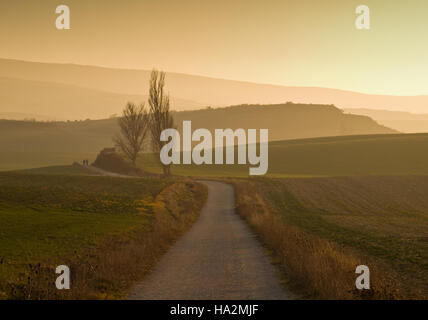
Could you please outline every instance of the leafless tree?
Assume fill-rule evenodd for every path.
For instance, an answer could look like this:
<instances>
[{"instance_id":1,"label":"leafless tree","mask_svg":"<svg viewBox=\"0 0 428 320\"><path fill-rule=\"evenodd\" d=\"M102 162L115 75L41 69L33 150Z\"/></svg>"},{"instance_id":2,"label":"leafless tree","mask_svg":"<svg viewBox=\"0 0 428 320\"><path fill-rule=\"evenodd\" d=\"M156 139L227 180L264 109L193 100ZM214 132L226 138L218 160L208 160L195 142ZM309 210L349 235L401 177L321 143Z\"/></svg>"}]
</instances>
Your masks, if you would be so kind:
<instances>
[{"instance_id":1,"label":"leafless tree","mask_svg":"<svg viewBox=\"0 0 428 320\"><path fill-rule=\"evenodd\" d=\"M163 130L174 127L174 123L169 108L170 107L169 100L169 95L164 93L165 77L165 72L160 72L154 69L151 73L150 84L149 99L148 101L150 109L150 129L152 140L153 151L159 155L162 148L167 142L159 140ZM166 176L170 175L170 165L165 165L161 163L164 175ZM160 156L157 158L160 160Z\"/></svg>"},{"instance_id":2,"label":"leafless tree","mask_svg":"<svg viewBox=\"0 0 428 320\"><path fill-rule=\"evenodd\" d=\"M123 112L122 116L117 120L120 128L120 133L114 137L115 144L122 152L133 164L135 167L138 154L142 151L144 142L149 126L149 117L144 105L143 103L137 107L134 103L128 102Z\"/></svg>"}]
</instances>

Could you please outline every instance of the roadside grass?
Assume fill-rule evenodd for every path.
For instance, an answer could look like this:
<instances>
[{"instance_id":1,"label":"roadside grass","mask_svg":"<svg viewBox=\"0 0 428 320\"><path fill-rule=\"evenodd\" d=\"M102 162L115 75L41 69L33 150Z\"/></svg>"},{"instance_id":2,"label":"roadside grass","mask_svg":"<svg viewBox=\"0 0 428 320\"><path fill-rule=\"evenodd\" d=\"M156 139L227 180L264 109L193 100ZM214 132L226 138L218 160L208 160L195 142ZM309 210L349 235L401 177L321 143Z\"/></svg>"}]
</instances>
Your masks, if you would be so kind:
<instances>
[{"instance_id":1,"label":"roadside grass","mask_svg":"<svg viewBox=\"0 0 428 320\"><path fill-rule=\"evenodd\" d=\"M173 241L191 225L196 218L205 199L206 191L203 186L186 180L142 179L64 175L51 175L12 173L0 173L0 299L17 298L21 299L114 298L122 298L127 288L135 281L142 278L150 269ZM55 287L55 266L66 264L71 268L72 282L72 290L57 291ZM180 199L179 203L172 201L176 196Z\"/></svg>"},{"instance_id":2,"label":"roadside grass","mask_svg":"<svg viewBox=\"0 0 428 320\"><path fill-rule=\"evenodd\" d=\"M428 216L427 177L351 177L345 178L282 179L264 179L237 180L233 182L237 191L237 210L249 223L271 251L275 260L279 263L293 285L315 298L338 299L377 299L428 298L428 287L426 281L428 277ZM355 267L361 264L368 265L371 271L372 290L365 292L355 291Z\"/></svg>"}]
</instances>

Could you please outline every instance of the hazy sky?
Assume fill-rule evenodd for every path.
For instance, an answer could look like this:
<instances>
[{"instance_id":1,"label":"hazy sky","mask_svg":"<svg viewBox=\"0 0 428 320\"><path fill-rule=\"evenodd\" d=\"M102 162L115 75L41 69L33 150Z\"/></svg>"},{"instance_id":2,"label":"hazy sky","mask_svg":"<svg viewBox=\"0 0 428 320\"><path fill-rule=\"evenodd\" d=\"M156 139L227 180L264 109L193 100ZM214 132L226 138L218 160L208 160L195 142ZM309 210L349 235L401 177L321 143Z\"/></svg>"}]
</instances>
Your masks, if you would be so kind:
<instances>
[{"instance_id":1,"label":"hazy sky","mask_svg":"<svg viewBox=\"0 0 428 320\"><path fill-rule=\"evenodd\" d=\"M256 82L300 86L318 86L352 90L361 92L406 95L428 94L428 0L293 0L122 0L118 1L106 0L0 0L0 57L49 62L70 62L80 64L146 69L156 67L169 71ZM61 4L69 5L71 12L71 31L58 31L55 27L55 7ZM355 8L361 4L369 5L371 12L371 30L363 31L355 29Z\"/></svg>"}]
</instances>

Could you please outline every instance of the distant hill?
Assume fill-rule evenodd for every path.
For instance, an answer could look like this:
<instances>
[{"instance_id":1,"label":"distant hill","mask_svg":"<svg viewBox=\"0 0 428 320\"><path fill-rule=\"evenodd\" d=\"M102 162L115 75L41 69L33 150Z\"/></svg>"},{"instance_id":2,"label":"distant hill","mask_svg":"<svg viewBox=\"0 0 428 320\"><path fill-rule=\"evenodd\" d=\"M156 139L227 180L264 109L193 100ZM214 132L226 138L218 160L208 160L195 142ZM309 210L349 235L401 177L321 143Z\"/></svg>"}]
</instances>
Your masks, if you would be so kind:
<instances>
[{"instance_id":1,"label":"distant hill","mask_svg":"<svg viewBox=\"0 0 428 320\"><path fill-rule=\"evenodd\" d=\"M192 120L192 126L194 129L199 128L206 128L212 130L219 128L230 128L235 129L240 128L249 129L269 128L269 140L273 141L277 140L309 138L316 137L353 135L366 134L385 134L398 133L396 131L380 125L367 116L363 116L344 114L342 110L330 105L300 104L290 104L266 105L243 105L214 109L206 109L194 111L179 112L175 114L176 123L180 126L183 120Z\"/></svg>"},{"instance_id":2,"label":"distant hill","mask_svg":"<svg viewBox=\"0 0 428 320\"><path fill-rule=\"evenodd\" d=\"M216 128L257 128L268 128L270 141L278 140L330 136L354 135L363 134L391 134L395 131L380 125L368 117L355 115L346 115L339 109L332 106L314 105L287 104L262 106L257 105L232 107L181 112L174 112L175 121L180 129L183 120L191 120L193 129L204 128L212 130ZM68 164L73 161L89 158L93 161L93 157L102 149L112 145L112 137L118 130L117 119L106 119L104 120L95 120L60 122L39 122L0 120L0 170L19 168L25 168L48 165Z\"/></svg>"},{"instance_id":3,"label":"distant hill","mask_svg":"<svg viewBox=\"0 0 428 320\"><path fill-rule=\"evenodd\" d=\"M290 87L219 79L176 73L167 73L167 90L174 98L192 102L188 105L178 103L173 107L177 110L197 109L201 106L223 106L247 103L254 104L276 104L291 101L299 103L334 104L342 108L358 108L362 106L366 108L396 110L424 113L428 111L428 96L402 96L372 95L334 89L307 87ZM145 95L148 91L149 70L129 70L77 65L28 62L0 59L0 77L9 78L16 78L38 82L59 83L101 91L119 94L132 95ZM0 111L16 111L14 110L7 110L0 99ZM77 111L74 118L84 118ZM29 102L36 97L25 97ZM92 108L91 104L85 107ZM109 116L106 111L105 117Z\"/></svg>"},{"instance_id":4,"label":"distant hill","mask_svg":"<svg viewBox=\"0 0 428 320\"><path fill-rule=\"evenodd\" d=\"M14 112L0 112L0 119L9 120L25 120L46 121L60 121L67 120L62 118L57 118L39 114L24 113Z\"/></svg>"},{"instance_id":5,"label":"distant hill","mask_svg":"<svg viewBox=\"0 0 428 320\"><path fill-rule=\"evenodd\" d=\"M35 117L39 120L66 119L72 120L81 119L100 119L105 118L113 114L119 114L129 100L138 103L145 102L148 98L143 95L120 94L66 84L10 78L0 78L0 114L6 114L6 118L10 118L11 114L15 114L15 120L23 119L16 113L31 114L43 114L45 118ZM194 102L180 99L176 99L172 96L171 101L171 108L185 109L194 108L201 105Z\"/></svg>"},{"instance_id":6,"label":"distant hill","mask_svg":"<svg viewBox=\"0 0 428 320\"><path fill-rule=\"evenodd\" d=\"M409 133L413 133L428 132L428 113L424 114L418 114L406 112L392 111L384 110L362 109L345 109L345 113L354 114L368 116L378 122L378 123L402 132Z\"/></svg>"}]
</instances>

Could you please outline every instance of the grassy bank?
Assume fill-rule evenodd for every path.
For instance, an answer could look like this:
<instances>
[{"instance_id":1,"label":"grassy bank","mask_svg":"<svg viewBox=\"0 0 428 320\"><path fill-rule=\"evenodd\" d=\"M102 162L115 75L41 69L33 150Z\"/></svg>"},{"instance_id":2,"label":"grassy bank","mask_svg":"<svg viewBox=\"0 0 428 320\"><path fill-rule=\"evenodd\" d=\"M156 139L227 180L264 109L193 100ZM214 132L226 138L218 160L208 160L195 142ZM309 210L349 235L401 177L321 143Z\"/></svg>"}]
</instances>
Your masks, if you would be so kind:
<instances>
[{"instance_id":1,"label":"grassy bank","mask_svg":"<svg viewBox=\"0 0 428 320\"><path fill-rule=\"evenodd\" d=\"M237 192L237 210L248 222L270 250L274 258L294 286L311 297L331 299L347 299L364 298L381 299L428 298L427 276L428 246L426 240L428 236L428 202L427 191L428 177L346 177L340 178L284 179L270 179L240 180L234 182ZM370 291L360 292L355 289L355 267L362 264L370 267L372 287Z\"/></svg>"},{"instance_id":2,"label":"grassy bank","mask_svg":"<svg viewBox=\"0 0 428 320\"><path fill-rule=\"evenodd\" d=\"M207 194L204 187L191 181L152 179L129 179L105 177L0 173L0 299L15 298L35 299L58 298L121 298L126 290L135 281L142 278L180 234L186 230L196 218ZM55 267L63 264L68 265L71 270L71 290L57 291L54 284L56 278Z\"/></svg>"}]
</instances>

